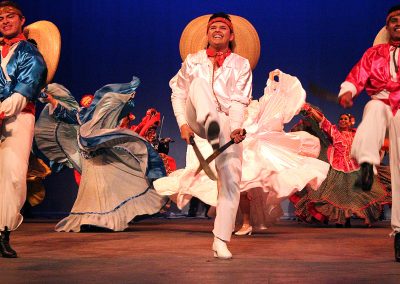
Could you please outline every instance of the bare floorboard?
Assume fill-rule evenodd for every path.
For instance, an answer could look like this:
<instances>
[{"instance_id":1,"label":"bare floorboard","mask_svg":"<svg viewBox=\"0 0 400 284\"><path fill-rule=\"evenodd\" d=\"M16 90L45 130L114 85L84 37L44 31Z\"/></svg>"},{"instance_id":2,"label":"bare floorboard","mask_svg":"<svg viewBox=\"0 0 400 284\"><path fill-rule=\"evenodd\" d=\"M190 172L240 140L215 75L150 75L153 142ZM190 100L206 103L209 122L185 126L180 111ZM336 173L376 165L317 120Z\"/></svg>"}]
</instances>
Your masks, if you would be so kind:
<instances>
[{"instance_id":1,"label":"bare floorboard","mask_svg":"<svg viewBox=\"0 0 400 284\"><path fill-rule=\"evenodd\" d=\"M169 284L182 283L400 283L400 263L394 262L393 239L389 237L390 225L387 221L377 223L373 228L367 228L355 219L353 228L340 228L302 224L292 221L281 221L275 226L249 236L239 237L234 235L229 246L234 256L233 260L218 260L213 258L211 250L212 236L212 220L200 219L145 219L131 226L127 231L116 233L97 232L93 233L58 233L53 230L55 223L51 221L42 222L30 220L22 224L18 230L12 234L12 244L19 254L19 259L0 259L0 283L165 283Z\"/></svg>"}]
</instances>

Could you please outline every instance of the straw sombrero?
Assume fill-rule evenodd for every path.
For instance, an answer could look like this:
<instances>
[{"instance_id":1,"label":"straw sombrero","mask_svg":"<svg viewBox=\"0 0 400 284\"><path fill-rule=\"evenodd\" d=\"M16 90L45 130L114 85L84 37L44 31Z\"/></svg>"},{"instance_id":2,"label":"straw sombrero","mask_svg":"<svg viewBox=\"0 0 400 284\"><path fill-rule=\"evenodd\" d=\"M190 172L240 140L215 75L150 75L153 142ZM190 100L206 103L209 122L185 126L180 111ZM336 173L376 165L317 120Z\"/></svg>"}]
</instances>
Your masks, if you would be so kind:
<instances>
[{"instance_id":1,"label":"straw sombrero","mask_svg":"<svg viewBox=\"0 0 400 284\"><path fill-rule=\"evenodd\" d=\"M379 44L388 43L390 38L388 31L386 30L386 26L384 26L378 33L374 40L373 45L374 46Z\"/></svg>"},{"instance_id":2,"label":"straw sombrero","mask_svg":"<svg viewBox=\"0 0 400 284\"><path fill-rule=\"evenodd\" d=\"M260 41L256 30L250 22L240 16L230 15L231 20L234 28L235 38L233 42L233 52L234 52L248 59L253 70L256 66L260 55ZM181 36L179 46L181 58L184 60L188 54L195 53L202 49L206 48L207 44L207 38L206 29L208 21L211 15L203 15L191 21L185 28Z\"/></svg>"},{"instance_id":3,"label":"straw sombrero","mask_svg":"<svg viewBox=\"0 0 400 284\"><path fill-rule=\"evenodd\" d=\"M60 33L57 27L52 23L48 21L39 21L31 24L24 28L24 34L27 39L31 39L35 41L37 45L38 49L42 55L46 63L48 71L46 83L50 83L57 69L58 64L60 55L61 45L61 38Z\"/></svg>"}]
</instances>

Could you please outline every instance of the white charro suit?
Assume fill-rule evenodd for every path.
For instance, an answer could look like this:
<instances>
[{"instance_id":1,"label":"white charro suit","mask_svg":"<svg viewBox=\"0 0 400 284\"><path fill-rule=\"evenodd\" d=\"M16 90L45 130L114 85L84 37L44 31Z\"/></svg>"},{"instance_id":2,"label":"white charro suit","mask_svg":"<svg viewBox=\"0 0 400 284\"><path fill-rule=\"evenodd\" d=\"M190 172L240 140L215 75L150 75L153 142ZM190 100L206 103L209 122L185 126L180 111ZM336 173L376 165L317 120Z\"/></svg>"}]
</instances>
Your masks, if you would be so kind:
<instances>
[{"instance_id":1,"label":"white charro suit","mask_svg":"<svg viewBox=\"0 0 400 284\"><path fill-rule=\"evenodd\" d=\"M172 93L171 99L174 111L179 127L187 123L196 134L206 139L206 130L209 123L214 120L219 122L221 131L219 136L220 146L229 141L231 132L236 129L241 128L244 118L245 109L250 102L252 87L252 73L248 60L236 54L232 53L226 58L222 66L215 70L213 79L213 64L206 54L205 49L193 54L189 54L176 75L170 82ZM241 169L242 149L241 144L235 144L219 156L216 160L216 166L220 183L220 188L217 205L217 215L215 220L213 234L224 241L229 241L234 228L236 215L240 198L239 184L241 176ZM217 99L222 109L218 110Z\"/></svg>"}]
</instances>

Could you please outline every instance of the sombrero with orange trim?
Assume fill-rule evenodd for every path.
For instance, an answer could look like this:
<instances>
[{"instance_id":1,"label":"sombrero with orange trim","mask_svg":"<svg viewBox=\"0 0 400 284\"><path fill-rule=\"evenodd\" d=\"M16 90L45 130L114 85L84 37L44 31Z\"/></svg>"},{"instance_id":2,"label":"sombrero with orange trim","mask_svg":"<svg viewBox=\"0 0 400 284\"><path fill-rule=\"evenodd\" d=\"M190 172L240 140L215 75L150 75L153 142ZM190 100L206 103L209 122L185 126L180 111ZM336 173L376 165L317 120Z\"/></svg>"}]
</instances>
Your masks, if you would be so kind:
<instances>
[{"instance_id":1,"label":"sombrero with orange trim","mask_svg":"<svg viewBox=\"0 0 400 284\"><path fill-rule=\"evenodd\" d=\"M36 44L39 51L42 55L46 63L48 71L46 83L50 83L53 78L57 68L60 56L61 46L61 38L60 33L56 25L51 22L47 21L37 21L25 27L23 32L26 38L33 40Z\"/></svg>"},{"instance_id":2,"label":"sombrero with orange trim","mask_svg":"<svg viewBox=\"0 0 400 284\"><path fill-rule=\"evenodd\" d=\"M386 26L384 26L378 33L375 38L373 44L373 46L380 44L387 43L389 42L390 37L388 32L386 28Z\"/></svg>"},{"instance_id":3,"label":"sombrero with orange trim","mask_svg":"<svg viewBox=\"0 0 400 284\"><path fill-rule=\"evenodd\" d=\"M260 55L260 42L257 31L251 23L242 17L234 15L230 15L230 16L234 29L235 38L233 42L233 52L242 56L243 57L248 59L252 69L256 68ZM206 32L208 21L211 15L203 15L191 21L184 29L181 36L179 46L181 58L184 60L188 54L195 53L202 49L205 49L208 41Z\"/></svg>"}]
</instances>

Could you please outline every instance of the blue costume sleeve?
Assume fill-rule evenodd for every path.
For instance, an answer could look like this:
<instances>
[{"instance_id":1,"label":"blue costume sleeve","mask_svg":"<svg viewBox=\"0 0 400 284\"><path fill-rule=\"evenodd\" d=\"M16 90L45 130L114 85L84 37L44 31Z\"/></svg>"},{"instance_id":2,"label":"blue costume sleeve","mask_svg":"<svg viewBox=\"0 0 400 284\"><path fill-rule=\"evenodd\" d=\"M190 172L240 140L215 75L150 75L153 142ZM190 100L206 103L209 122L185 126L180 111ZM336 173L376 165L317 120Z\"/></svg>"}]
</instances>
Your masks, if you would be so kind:
<instances>
[{"instance_id":1,"label":"blue costume sleeve","mask_svg":"<svg viewBox=\"0 0 400 284\"><path fill-rule=\"evenodd\" d=\"M45 84L47 73L47 68L43 58L39 52L33 47L28 44L30 43L24 43L27 44L17 51L19 53L17 57L18 63L17 61L18 70L17 74L16 83L13 92L18 92L32 101L36 100L38 95Z\"/></svg>"},{"instance_id":2,"label":"blue costume sleeve","mask_svg":"<svg viewBox=\"0 0 400 284\"><path fill-rule=\"evenodd\" d=\"M77 113L79 112L75 109L68 110L68 109L64 107L59 103L55 109L52 115L57 120L65 122L65 123L78 125L79 123L77 117Z\"/></svg>"}]
</instances>

